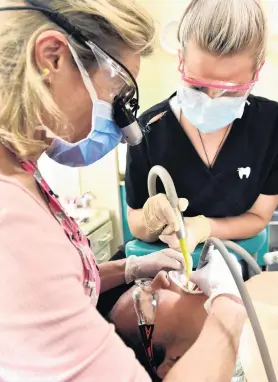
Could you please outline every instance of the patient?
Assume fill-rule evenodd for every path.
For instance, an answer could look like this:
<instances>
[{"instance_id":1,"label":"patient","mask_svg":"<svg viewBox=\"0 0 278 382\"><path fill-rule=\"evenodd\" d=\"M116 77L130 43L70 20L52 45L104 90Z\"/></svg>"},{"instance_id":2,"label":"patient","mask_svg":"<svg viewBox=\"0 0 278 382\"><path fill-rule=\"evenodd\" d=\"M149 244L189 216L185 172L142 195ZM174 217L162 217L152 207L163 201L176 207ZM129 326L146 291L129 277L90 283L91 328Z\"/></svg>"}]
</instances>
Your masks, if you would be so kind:
<instances>
[{"instance_id":1,"label":"patient","mask_svg":"<svg viewBox=\"0 0 278 382\"><path fill-rule=\"evenodd\" d=\"M162 271L151 281L151 287L153 291L157 292L158 298L158 302L155 317L155 323L153 335L154 361L157 368L157 375L163 379L174 364L193 344L199 335L207 316L204 306L207 297L202 294L190 294L185 292L178 286L174 283L166 272ZM118 333L126 343L129 346L134 350L140 362L149 370L146 357L143 348L142 341L138 327L137 318L132 297L132 295L136 286L133 286L119 298L109 315L109 320L115 324ZM238 379L238 381L244 381L244 379Z\"/></svg>"},{"instance_id":2,"label":"patient","mask_svg":"<svg viewBox=\"0 0 278 382\"><path fill-rule=\"evenodd\" d=\"M207 315L204 309L204 304L207 296L200 294L187 294L173 282L166 272L161 271L151 282L152 289L158 293L158 299L153 336L154 360L157 367L157 374L160 378L164 378L168 371L175 363L193 344L199 335ZM245 283L254 305L265 336L277 375L278 375L278 278L278 272L264 272L260 275L254 277ZM143 347L133 302L132 295L136 286L134 286L120 296L109 315L109 320L115 324L118 333L128 345L134 350L139 361L150 371ZM239 351L240 359L233 380L239 382L245 381L252 382L268 382L249 321L247 321L243 334Z\"/></svg>"}]
</instances>

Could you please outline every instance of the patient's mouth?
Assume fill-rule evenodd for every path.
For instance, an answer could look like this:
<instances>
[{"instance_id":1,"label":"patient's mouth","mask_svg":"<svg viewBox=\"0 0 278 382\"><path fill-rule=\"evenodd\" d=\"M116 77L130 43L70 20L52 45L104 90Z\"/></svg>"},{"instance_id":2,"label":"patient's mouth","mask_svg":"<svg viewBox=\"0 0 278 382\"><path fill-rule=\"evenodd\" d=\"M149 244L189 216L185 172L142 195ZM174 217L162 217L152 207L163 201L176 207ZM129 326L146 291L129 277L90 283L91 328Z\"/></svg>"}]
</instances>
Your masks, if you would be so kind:
<instances>
[{"instance_id":1,"label":"patient's mouth","mask_svg":"<svg viewBox=\"0 0 278 382\"><path fill-rule=\"evenodd\" d=\"M199 287L195 284L188 280L187 279L184 273L182 273L175 271L170 271L169 273L169 277L171 280L173 282L179 287L187 293L192 294L203 294L203 293Z\"/></svg>"}]
</instances>

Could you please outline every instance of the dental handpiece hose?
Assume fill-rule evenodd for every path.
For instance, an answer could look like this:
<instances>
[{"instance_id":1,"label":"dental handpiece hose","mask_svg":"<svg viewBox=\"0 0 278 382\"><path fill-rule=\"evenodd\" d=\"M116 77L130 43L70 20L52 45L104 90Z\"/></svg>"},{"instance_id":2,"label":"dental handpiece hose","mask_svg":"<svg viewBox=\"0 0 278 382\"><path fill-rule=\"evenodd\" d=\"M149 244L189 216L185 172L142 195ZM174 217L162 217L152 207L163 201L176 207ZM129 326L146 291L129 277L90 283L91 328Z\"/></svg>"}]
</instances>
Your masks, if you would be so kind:
<instances>
[{"instance_id":1,"label":"dental handpiece hose","mask_svg":"<svg viewBox=\"0 0 278 382\"><path fill-rule=\"evenodd\" d=\"M176 233L185 262L186 268L186 274L188 281L190 277L191 267L191 256L189 252L187 238L187 234L186 229L184 223L183 216L180 210L179 210L177 193L172 179L169 173L164 167L157 165L152 168L149 173L148 178L148 191L150 197L157 195L156 185L157 177L159 177L164 187L167 198L173 209L177 217L179 225L179 229Z\"/></svg>"},{"instance_id":2,"label":"dental handpiece hose","mask_svg":"<svg viewBox=\"0 0 278 382\"><path fill-rule=\"evenodd\" d=\"M235 281L246 309L259 349L266 373L269 382L277 382L277 380L267 344L253 304L241 276L238 272L230 258L231 255L221 240L214 238L209 238L205 244L201 256L198 268L204 267L207 263L205 259L210 246L214 246L220 252L228 267ZM261 270L253 258L241 247L235 243L229 241L225 241L225 244L240 255L248 264L251 267L255 274L260 274Z\"/></svg>"}]
</instances>

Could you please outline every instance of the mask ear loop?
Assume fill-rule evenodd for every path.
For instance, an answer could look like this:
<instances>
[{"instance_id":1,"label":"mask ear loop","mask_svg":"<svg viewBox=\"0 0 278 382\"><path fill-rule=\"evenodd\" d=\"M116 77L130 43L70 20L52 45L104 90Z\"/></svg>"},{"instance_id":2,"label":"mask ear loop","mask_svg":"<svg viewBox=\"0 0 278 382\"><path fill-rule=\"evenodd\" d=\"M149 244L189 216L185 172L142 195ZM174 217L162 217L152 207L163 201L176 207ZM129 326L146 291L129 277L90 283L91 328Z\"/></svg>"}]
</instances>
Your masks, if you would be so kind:
<instances>
[{"instance_id":1,"label":"mask ear loop","mask_svg":"<svg viewBox=\"0 0 278 382\"><path fill-rule=\"evenodd\" d=\"M74 48L68 43L69 50L70 50L76 64L79 70L85 86L89 94L93 104L94 102L94 101L98 100L98 97L95 89L93 85L90 77L88 73L80 59L77 54Z\"/></svg>"}]
</instances>

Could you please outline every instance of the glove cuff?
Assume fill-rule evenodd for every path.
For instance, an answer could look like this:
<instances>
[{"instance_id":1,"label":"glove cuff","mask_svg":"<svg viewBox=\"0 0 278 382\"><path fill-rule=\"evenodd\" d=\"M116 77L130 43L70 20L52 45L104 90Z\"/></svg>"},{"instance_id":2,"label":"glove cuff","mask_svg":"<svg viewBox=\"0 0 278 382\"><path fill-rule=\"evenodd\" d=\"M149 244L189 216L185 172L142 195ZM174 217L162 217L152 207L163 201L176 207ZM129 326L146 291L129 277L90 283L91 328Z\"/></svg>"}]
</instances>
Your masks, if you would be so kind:
<instances>
[{"instance_id":1,"label":"glove cuff","mask_svg":"<svg viewBox=\"0 0 278 382\"><path fill-rule=\"evenodd\" d=\"M239 293L230 293L219 290L214 292L213 292L209 298L204 304L204 307L208 315L209 313L210 315L212 304L216 297L221 296L228 296L233 300L239 303L243 304L242 299Z\"/></svg>"},{"instance_id":2,"label":"glove cuff","mask_svg":"<svg viewBox=\"0 0 278 382\"><path fill-rule=\"evenodd\" d=\"M125 270L125 280L127 284L128 284L134 281L136 278L138 266L137 256L132 255L132 256L127 257L126 261Z\"/></svg>"},{"instance_id":3,"label":"glove cuff","mask_svg":"<svg viewBox=\"0 0 278 382\"><path fill-rule=\"evenodd\" d=\"M187 218L184 219L186 227L187 227L193 231L195 235L196 239L198 243L202 243L204 242L210 237L211 233L211 228L210 224L209 219L202 215L199 215L199 216Z\"/></svg>"}]
</instances>

